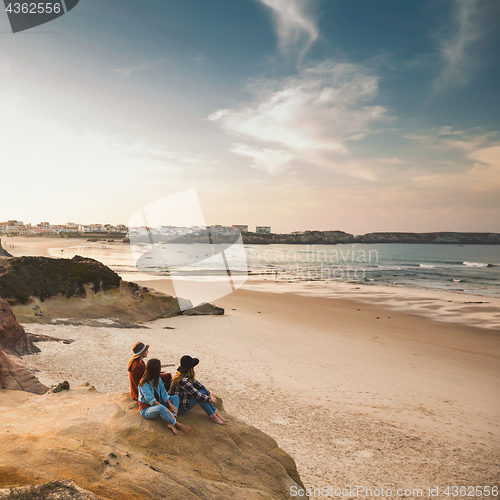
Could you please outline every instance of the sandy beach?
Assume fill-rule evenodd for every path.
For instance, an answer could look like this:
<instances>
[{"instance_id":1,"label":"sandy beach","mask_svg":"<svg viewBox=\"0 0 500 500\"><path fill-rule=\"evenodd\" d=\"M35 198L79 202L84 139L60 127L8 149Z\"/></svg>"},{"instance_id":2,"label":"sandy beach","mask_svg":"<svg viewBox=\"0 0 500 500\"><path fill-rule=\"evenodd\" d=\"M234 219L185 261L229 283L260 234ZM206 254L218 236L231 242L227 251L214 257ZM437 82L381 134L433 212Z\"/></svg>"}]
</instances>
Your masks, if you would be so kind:
<instances>
[{"instance_id":1,"label":"sandy beach","mask_svg":"<svg viewBox=\"0 0 500 500\"><path fill-rule=\"evenodd\" d=\"M150 357L160 357L167 371L174 371L183 353L201 358L196 376L222 398L227 411L271 435L295 460L306 487L343 487L363 485L372 487L425 488L432 486L491 484L499 478L500 411L500 305L496 299L485 299L459 294L340 283L280 283L250 280L243 288L213 303L226 308L224 317L175 317L141 325L140 329L54 325L24 325L29 332L76 340L69 345L53 342L41 343L42 353L24 358L26 365L34 369L42 383L51 384L67 380L73 385L88 381L103 392L128 390L126 367L134 341L140 340L151 344ZM14 255L49 255L49 248L75 246L74 240L10 238L2 243ZM143 286L173 294L172 283L167 279L137 280Z\"/></svg>"}]
</instances>

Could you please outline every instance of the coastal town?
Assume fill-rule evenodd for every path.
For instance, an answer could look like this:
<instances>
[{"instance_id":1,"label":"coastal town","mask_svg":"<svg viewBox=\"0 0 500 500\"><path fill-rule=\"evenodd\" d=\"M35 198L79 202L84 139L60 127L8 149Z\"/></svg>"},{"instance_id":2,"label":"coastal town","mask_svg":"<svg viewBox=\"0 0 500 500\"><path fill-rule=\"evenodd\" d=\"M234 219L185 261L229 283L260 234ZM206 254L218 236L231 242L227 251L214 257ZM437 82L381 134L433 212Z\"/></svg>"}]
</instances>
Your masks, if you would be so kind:
<instances>
[{"instance_id":1,"label":"coastal town","mask_svg":"<svg viewBox=\"0 0 500 500\"><path fill-rule=\"evenodd\" d=\"M168 225L152 228L144 226L138 227L128 227L122 224L115 225L109 224L81 224L70 222L61 225L44 222L34 225L17 220L9 220L0 223L0 234L16 236L59 236L112 235L116 237L138 236L151 234L156 235L183 235L194 234L208 230L213 234L227 234L248 233L249 229L248 225L237 225L229 226L215 225L204 227L199 226L187 227L181 227ZM256 226L255 234L271 234L271 226ZM297 234L304 234L304 232L298 231Z\"/></svg>"}]
</instances>

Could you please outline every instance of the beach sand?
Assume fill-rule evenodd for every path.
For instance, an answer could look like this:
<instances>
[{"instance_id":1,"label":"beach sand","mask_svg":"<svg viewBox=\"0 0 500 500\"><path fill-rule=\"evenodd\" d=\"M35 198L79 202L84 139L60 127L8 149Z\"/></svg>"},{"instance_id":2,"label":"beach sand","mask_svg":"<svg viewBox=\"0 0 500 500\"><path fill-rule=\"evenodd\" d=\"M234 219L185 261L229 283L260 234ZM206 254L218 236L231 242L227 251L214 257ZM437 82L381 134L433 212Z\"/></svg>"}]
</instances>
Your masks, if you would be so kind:
<instances>
[{"instance_id":1,"label":"beach sand","mask_svg":"<svg viewBox=\"0 0 500 500\"><path fill-rule=\"evenodd\" d=\"M26 325L27 331L76 340L70 345L48 341L39 345L43 352L23 359L43 383L50 384L67 380L73 385L88 381L102 391L128 390L126 367L134 341L140 340L151 344L150 357L160 357L167 371L174 371L183 353L201 358L196 376L225 401L226 410L271 435L296 461L300 475L307 487L423 488L452 485L498 485L500 432L500 331L497 326L500 310L498 302L460 294L347 284L274 283L270 282L248 282L242 289L213 302L227 310L224 316L175 317L148 323L141 330L58 325ZM139 283L167 293L174 293L170 280L160 278ZM32 247L33 254L45 254L51 243Z\"/></svg>"}]
</instances>

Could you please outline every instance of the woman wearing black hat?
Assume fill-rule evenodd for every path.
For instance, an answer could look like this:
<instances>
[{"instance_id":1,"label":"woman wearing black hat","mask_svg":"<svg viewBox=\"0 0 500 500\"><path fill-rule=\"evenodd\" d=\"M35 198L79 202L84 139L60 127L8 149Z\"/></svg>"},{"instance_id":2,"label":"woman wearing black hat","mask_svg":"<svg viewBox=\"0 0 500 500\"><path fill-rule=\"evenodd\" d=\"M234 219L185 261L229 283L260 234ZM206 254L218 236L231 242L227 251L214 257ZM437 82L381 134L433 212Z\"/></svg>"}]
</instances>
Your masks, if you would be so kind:
<instances>
[{"instance_id":1,"label":"woman wearing black hat","mask_svg":"<svg viewBox=\"0 0 500 500\"><path fill-rule=\"evenodd\" d=\"M192 409L198 402L213 422L223 425L229 421L221 416L214 404L217 400L204 385L195 379L194 367L199 363L199 359L186 355L181 358L181 364L179 366L170 386L169 395L174 396L179 396L180 402L178 411L179 415Z\"/></svg>"}]
</instances>

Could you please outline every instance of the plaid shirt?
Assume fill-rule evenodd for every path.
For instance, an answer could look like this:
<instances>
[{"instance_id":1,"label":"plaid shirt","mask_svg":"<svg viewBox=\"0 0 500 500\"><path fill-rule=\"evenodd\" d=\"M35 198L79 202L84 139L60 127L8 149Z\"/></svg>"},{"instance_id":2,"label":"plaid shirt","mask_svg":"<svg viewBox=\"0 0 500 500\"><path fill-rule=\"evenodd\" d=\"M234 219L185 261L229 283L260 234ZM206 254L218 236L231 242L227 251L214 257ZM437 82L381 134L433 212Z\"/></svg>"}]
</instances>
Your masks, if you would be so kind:
<instances>
[{"instance_id":1,"label":"plaid shirt","mask_svg":"<svg viewBox=\"0 0 500 500\"><path fill-rule=\"evenodd\" d=\"M168 392L169 396L175 395L179 396L180 402L178 412L186 412L189 408L191 397L204 402L210 402L211 400L208 389L195 379L192 383L188 377L184 377L180 382L176 390L171 388ZM207 395L200 392L202 390L206 390Z\"/></svg>"}]
</instances>

